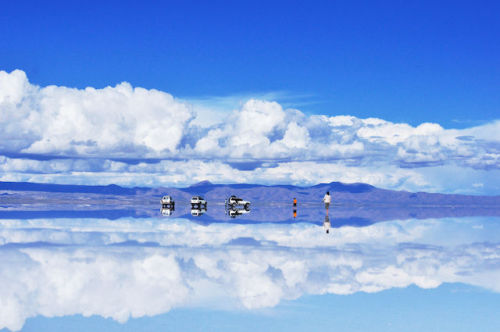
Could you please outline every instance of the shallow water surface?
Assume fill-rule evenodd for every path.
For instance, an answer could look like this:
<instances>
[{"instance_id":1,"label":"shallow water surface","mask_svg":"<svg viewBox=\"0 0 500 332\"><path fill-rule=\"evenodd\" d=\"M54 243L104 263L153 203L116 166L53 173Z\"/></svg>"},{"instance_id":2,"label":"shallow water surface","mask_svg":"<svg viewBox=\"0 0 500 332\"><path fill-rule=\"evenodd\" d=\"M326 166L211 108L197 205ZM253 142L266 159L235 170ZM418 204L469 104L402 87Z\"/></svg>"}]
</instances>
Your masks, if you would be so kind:
<instances>
[{"instance_id":1,"label":"shallow water surface","mask_svg":"<svg viewBox=\"0 0 500 332\"><path fill-rule=\"evenodd\" d=\"M108 210L93 206L86 217L83 209L61 209L45 205L36 210L6 209L0 213L0 328L31 331L78 330L228 330L232 331L265 330L347 329L352 330L471 330L496 331L500 326L500 318L495 314L500 308L500 220L495 211L449 209L363 208L331 207L328 219L330 225L325 225L325 210L320 206L298 207L294 218L293 207L269 204L253 206L250 213L233 218L226 215L223 206L209 206L207 213L200 217L193 217L186 208L179 208L170 216L162 216L159 208L138 210L130 209L110 215Z\"/></svg>"}]
</instances>

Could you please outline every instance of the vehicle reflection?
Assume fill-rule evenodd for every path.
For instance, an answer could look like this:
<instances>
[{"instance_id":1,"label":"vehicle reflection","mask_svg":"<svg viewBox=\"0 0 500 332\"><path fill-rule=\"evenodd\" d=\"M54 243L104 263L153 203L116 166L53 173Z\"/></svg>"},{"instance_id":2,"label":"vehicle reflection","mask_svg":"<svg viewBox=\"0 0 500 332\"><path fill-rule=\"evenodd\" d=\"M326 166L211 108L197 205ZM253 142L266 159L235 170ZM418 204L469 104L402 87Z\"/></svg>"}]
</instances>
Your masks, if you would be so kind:
<instances>
[{"instance_id":1,"label":"vehicle reflection","mask_svg":"<svg viewBox=\"0 0 500 332\"><path fill-rule=\"evenodd\" d=\"M175 206L171 205L162 205L162 207L160 211L162 216L171 216L175 210Z\"/></svg>"},{"instance_id":2,"label":"vehicle reflection","mask_svg":"<svg viewBox=\"0 0 500 332\"><path fill-rule=\"evenodd\" d=\"M242 215L249 214L251 210L249 205L242 206L232 205L226 205L226 215L227 215L232 218L235 218Z\"/></svg>"},{"instance_id":3,"label":"vehicle reflection","mask_svg":"<svg viewBox=\"0 0 500 332\"><path fill-rule=\"evenodd\" d=\"M191 207L191 214L193 217L197 217L201 216L208 211L206 205L202 206L198 205Z\"/></svg>"}]
</instances>

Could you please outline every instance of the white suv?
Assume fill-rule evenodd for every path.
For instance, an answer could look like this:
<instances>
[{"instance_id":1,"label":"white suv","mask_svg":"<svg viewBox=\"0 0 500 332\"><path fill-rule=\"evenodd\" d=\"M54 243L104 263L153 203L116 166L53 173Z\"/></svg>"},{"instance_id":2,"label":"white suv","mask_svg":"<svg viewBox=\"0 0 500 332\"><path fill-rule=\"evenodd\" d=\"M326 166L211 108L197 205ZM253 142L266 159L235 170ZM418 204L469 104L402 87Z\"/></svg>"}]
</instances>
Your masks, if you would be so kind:
<instances>
[{"instance_id":1,"label":"white suv","mask_svg":"<svg viewBox=\"0 0 500 332\"><path fill-rule=\"evenodd\" d=\"M191 205L202 205L206 206L207 204L206 200L202 199L204 198L200 196L193 196L191 199Z\"/></svg>"},{"instance_id":2,"label":"white suv","mask_svg":"<svg viewBox=\"0 0 500 332\"><path fill-rule=\"evenodd\" d=\"M161 198L161 204L173 204L174 202L173 198L170 196L166 195Z\"/></svg>"}]
</instances>

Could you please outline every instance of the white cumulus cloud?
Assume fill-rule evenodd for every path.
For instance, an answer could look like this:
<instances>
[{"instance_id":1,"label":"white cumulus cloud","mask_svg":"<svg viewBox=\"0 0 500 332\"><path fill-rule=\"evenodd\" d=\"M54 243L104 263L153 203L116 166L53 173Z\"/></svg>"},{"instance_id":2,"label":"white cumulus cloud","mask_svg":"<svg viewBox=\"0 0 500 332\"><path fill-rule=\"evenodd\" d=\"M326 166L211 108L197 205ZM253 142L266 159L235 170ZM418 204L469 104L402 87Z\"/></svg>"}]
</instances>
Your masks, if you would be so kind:
<instances>
[{"instance_id":1,"label":"white cumulus cloud","mask_svg":"<svg viewBox=\"0 0 500 332\"><path fill-rule=\"evenodd\" d=\"M117 182L124 184L155 184L189 184L206 179L216 182L255 182L268 184L288 182L304 185L336 180L352 182L365 182L387 188L456 191L452 184L442 182L431 174L440 166L458 173L456 177L464 179L472 170L478 174L484 171L494 173L500 171L500 121L464 129L446 129L435 123L425 123L415 126L372 118L362 119L347 115L307 115L296 109L285 108L277 102L254 99L244 101L230 113L226 108L222 113L202 107L197 99L195 107L187 101L182 101L165 92L134 87L125 82L112 87L78 89L59 86L41 87L30 83L22 70L9 73L0 70L0 154L5 172L2 179L55 179L72 178L77 182L86 177L90 183L115 180L121 171L130 173ZM498 189L497 183L491 188L474 187L473 183L484 183L484 176L476 176L468 181L463 180L467 188L475 188L476 192L491 193ZM30 159L30 154L35 156L62 157L66 159L42 162ZM235 163L258 162L254 168L243 173ZM112 158L144 159L145 164L131 165ZM153 178L152 171L160 172ZM181 169L179 165L192 166Z\"/></svg>"},{"instance_id":2,"label":"white cumulus cloud","mask_svg":"<svg viewBox=\"0 0 500 332\"><path fill-rule=\"evenodd\" d=\"M1 132L1 148L5 151L47 154L64 154L85 156L118 155L153 155L175 151L183 137L186 126L193 116L189 106L176 100L169 94L159 91L133 87L127 83L121 83L114 87L77 89L57 86L38 87L29 83L24 72L17 70L10 73L0 72L0 124L7 129Z\"/></svg>"}]
</instances>

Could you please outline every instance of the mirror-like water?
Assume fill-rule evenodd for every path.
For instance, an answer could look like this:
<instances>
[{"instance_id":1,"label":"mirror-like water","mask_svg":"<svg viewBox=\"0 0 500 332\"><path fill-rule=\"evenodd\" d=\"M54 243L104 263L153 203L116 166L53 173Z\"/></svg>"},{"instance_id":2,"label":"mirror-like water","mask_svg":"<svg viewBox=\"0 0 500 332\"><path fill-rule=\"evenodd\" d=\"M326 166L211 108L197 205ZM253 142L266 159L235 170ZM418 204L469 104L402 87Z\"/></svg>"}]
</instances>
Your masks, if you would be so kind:
<instances>
[{"instance_id":1,"label":"mirror-like water","mask_svg":"<svg viewBox=\"0 0 500 332\"><path fill-rule=\"evenodd\" d=\"M376 294L411 286L420 289L437 289L446 284L460 284L479 287L489 294L500 293L500 218L493 216L474 217L474 211L442 209L394 209L372 208L351 210L339 207L330 210L328 234L324 210L318 206L300 207L295 218L291 207L272 205L254 206L248 214L234 218L225 215L223 206L209 206L207 213L197 218L181 207L175 211L185 218L163 217L158 208L139 211L128 209L123 218L118 214L109 219L106 210L93 207L96 212L86 217L72 209L62 213L51 209L28 211L22 209L3 211L0 221L0 293L2 308L0 312L0 327L18 331L32 317L60 317L78 315L109 318L124 323L134 318L164 315L174 310L210 310L219 314L236 310L246 312L280 307L281 303L293 303L310 297L339 295L350 296L360 293ZM396 218L413 214L414 218Z\"/></svg>"}]
</instances>

